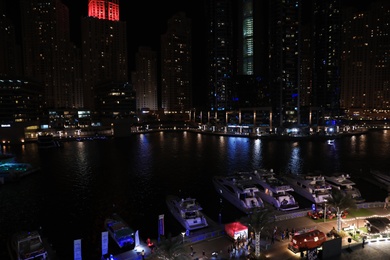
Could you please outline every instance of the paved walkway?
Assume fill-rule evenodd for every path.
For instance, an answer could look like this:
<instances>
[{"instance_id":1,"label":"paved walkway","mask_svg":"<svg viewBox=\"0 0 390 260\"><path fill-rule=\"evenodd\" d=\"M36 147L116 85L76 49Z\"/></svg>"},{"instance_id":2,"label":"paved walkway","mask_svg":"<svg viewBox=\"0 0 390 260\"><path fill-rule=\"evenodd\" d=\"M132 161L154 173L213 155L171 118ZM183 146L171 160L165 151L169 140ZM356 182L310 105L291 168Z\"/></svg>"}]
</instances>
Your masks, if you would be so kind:
<instances>
[{"instance_id":1,"label":"paved walkway","mask_svg":"<svg viewBox=\"0 0 390 260\"><path fill-rule=\"evenodd\" d=\"M361 242L348 242L348 237L342 238L342 251L341 255L331 259L336 260L352 259L357 260L381 260L390 259L390 239L382 239L382 241L367 241L363 249ZM226 235L213 237L194 243L186 243L190 255L190 246L192 245L194 252L193 259L245 259L245 253L239 254L233 256L228 253L228 249L233 243L232 239ZM309 229L316 228L327 234L332 228L338 226L335 219L322 222L317 222L307 217L299 217L292 219L278 221L272 224L277 226L279 230L295 228L297 230ZM273 245L268 241L262 239L261 247L262 252L266 254L267 258L272 259L281 259L286 260L299 259L303 259L299 253L295 254L287 249L288 239L281 240L279 236ZM135 260L142 259L140 252L143 248L146 253L146 259L150 255L150 251L145 244L141 247L114 257L115 259L122 260ZM358 227L364 226L364 219L359 219L351 218L349 219L344 219L342 227L346 227L354 224ZM390 216L390 211L382 208L370 208L374 215L383 216ZM214 252L218 253L218 256L213 255ZM205 253L203 256L203 250Z\"/></svg>"}]
</instances>

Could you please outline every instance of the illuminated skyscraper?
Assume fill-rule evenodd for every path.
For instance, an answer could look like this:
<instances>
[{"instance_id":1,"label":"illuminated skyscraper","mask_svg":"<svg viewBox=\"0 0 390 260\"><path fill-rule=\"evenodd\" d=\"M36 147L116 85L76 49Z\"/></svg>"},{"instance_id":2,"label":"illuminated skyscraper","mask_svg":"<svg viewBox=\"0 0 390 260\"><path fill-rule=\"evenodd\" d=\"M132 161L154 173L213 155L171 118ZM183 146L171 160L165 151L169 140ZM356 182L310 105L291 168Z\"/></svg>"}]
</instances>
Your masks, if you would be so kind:
<instances>
[{"instance_id":1,"label":"illuminated skyscraper","mask_svg":"<svg viewBox=\"0 0 390 260\"><path fill-rule=\"evenodd\" d=\"M148 47L140 47L136 55L136 70L132 74L132 83L136 92L136 104L137 110L139 110L147 108L154 111L158 110L157 89L157 53L153 51Z\"/></svg>"},{"instance_id":2,"label":"illuminated skyscraper","mask_svg":"<svg viewBox=\"0 0 390 260\"><path fill-rule=\"evenodd\" d=\"M113 21L119 21L119 0L89 0L88 5L88 16L100 19L108 20Z\"/></svg>"},{"instance_id":3,"label":"illuminated skyscraper","mask_svg":"<svg viewBox=\"0 0 390 260\"><path fill-rule=\"evenodd\" d=\"M345 19L343 26L343 50L342 55L343 59L341 76L342 80L341 97L341 105L353 119L388 119L388 115L390 111L390 45L389 41L390 23L390 3L387 1L380 2L371 4L365 11L351 9L346 12Z\"/></svg>"},{"instance_id":4,"label":"illuminated skyscraper","mask_svg":"<svg viewBox=\"0 0 390 260\"><path fill-rule=\"evenodd\" d=\"M107 85L107 82L122 83L127 83L128 77L126 27L126 22L119 21L119 0L90 0L88 4L88 17L82 18L81 26L82 36L82 57L84 85L84 104L86 109L94 110L96 105L96 86L102 84Z\"/></svg>"},{"instance_id":5,"label":"illuminated skyscraper","mask_svg":"<svg viewBox=\"0 0 390 260\"><path fill-rule=\"evenodd\" d=\"M238 62L238 76L236 80L238 87L236 87L239 98L239 103L240 107L260 107L269 106L268 83L268 66L269 62L268 49L268 27L269 23L268 18L268 1L246 0L240 0L238 7L238 24L237 28L238 34Z\"/></svg>"},{"instance_id":6,"label":"illuminated skyscraper","mask_svg":"<svg viewBox=\"0 0 390 260\"><path fill-rule=\"evenodd\" d=\"M342 24L341 9L341 4L342 0L313 0L314 7L313 12L313 22L314 28L312 40L312 44L314 56L313 74L312 105L319 108L322 112L324 120L329 117L334 117L340 115L340 97L341 79L340 75L341 65L341 28Z\"/></svg>"},{"instance_id":7,"label":"illuminated skyscraper","mask_svg":"<svg viewBox=\"0 0 390 260\"><path fill-rule=\"evenodd\" d=\"M270 1L269 12L269 56L270 64L269 68L270 74L270 93L274 118L274 122L275 126L289 125L298 123L299 115L299 65L300 29L299 31L301 8L301 0L288 1L280 0Z\"/></svg>"},{"instance_id":8,"label":"illuminated skyscraper","mask_svg":"<svg viewBox=\"0 0 390 260\"><path fill-rule=\"evenodd\" d=\"M21 0L22 26L22 39L24 66L24 73L26 77L43 83L45 92L44 99L47 107L52 108L76 108L82 106L79 88L77 77L78 77L78 65L77 50L74 45L70 42L69 25L69 12L67 7L59 0Z\"/></svg>"},{"instance_id":9,"label":"illuminated skyscraper","mask_svg":"<svg viewBox=\"0 0 390 260\"><path fill-rule=\"evenodd\" d=\"M233 8L233 4L231 0L211 0L206 2L207 19L208 24L207 27L208 66L208 82L209 102L210 110L215 112L220 111L230 111L233 107L233 102L234 92L232 88L233 75L235 71L234 42L233 44L234 34L233 25L235 21L236 12Z\"/></svg>"},{"instance_id":10,"label":"illuminated skyscraper","mask_svg":"<svg viewBox=\"0 0 390 260\"><path fill-rule=\"evenodd\" d=\"M168 22L167 32L161 36L161 76L162 98L162 108L166 111L172 111L184 113L189 111L192 107L192 53L191 20L186 17L185 13L180 12L171 17Z\"/></svg>"}]
</instances>

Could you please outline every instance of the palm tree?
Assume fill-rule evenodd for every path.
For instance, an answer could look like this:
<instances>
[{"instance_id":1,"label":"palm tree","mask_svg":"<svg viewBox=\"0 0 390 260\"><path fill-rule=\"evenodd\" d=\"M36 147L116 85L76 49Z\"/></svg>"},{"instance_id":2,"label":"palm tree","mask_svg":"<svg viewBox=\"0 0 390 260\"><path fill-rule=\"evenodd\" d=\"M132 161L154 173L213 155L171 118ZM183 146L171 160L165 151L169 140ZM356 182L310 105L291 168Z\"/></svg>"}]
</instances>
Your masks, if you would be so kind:
<instances>
[{"instance_id":1,"label":"palm tree","mask_svg":"<svg viewBox=\"0 0 390 260\"><path fill-rule=\"evenodd\" d=\"M260 243L261 233L263 229L269 227L270 223L274 222L274 218L272 216L271 218L271 213L269 210L265 209L261 209L254 211L252 214L248 215L246 223L251 228L255 235L255 257L259 259L261 254L260 249Z\"/></svg>"},{"instance_id":2,"label":"palm tree","mask_svg":"<svg viewBox=\"0 0 390 260\"><path fill-rule=\"evenodd\" d=\"M179 237L173 238L169 235L168 238L164 238L159 242L154 250L154 253L150 255L149 259L175 260L184 260L191 259L190 254L185 248L182 241Z\"/></svg>"},{"instance_id":3,"label":"palm tree","mask_svg":"<svg viewBox=\"0 0 390 260\"><path fill-rule=\"evenodd\" d=\"M337 231L340 232L341 228L341 217L344 212L348 209L355 209L356 207L356 201L352 198L350 194L342 192L342 191L336 188L332 188L332 196L328 199L327 204L335 209L336 209L337 223Z\"/></svg>"}]
</instances>

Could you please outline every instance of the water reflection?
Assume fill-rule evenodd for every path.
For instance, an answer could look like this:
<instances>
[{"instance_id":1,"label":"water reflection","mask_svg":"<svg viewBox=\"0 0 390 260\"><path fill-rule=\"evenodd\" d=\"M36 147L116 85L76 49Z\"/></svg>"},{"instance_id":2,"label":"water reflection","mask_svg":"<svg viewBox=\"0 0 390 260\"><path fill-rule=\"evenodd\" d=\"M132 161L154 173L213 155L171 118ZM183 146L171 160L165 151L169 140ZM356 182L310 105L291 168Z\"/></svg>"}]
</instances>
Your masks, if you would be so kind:
<instances>
[{"instance_id":1,"label":"water reflection","mask_svg":"<svg viewBox=\"0 0 390 260\"><path fill-rule=\"evenodd\" d=\"M83 238L87 246L92 241L97 242L105 218L115 210L135 228L140 230L141 237L156 237L158 214L166 214L166 224L167 232L181 232L182 228L173 217L168 214L164 199L167 194L181 194L195 196L204 208L205 213L217 220L218 216L223 206L223 221L227 222L238 218L242 215L227 203L221 202L211 182L212 175L226 175L237 170L251 170L257 168L273 169L278 173L285 173L290 170L294 173L305 173L318 170L327 173L342 171L351 175L369 169L386 170L390 169L389 155L390 147L390 131L374 131L366 135L337 139L332 146L324 142L290 142L207 135L187 132L173 132L142 134L129 137L99 141L69 142L59 149L38 149L36 144L27 144L20 146L2 148L2 152L11 152L16 154L18 160L41 166L42 171L27 178L19 183L2 186L0 194L0 227L3 234L9 234L21 228L26 229L43 225L50 229L53 242L58 245L57 250L65 255L64 259L71 259L71 239Z\"/></svg>"},{"instance_id":2,"label":"water reflection","mask_svg":"<svg viewBox=\"0 0 390 260\"><path fill-rule=\"evenodd\" d=\"M300 145L299 147L298 143L293 143L291 151L290 160L288 164L289 171L293 173L298 173L302 171L303 164L302 159L300 156Z\"/></svg>"}]
</instances>

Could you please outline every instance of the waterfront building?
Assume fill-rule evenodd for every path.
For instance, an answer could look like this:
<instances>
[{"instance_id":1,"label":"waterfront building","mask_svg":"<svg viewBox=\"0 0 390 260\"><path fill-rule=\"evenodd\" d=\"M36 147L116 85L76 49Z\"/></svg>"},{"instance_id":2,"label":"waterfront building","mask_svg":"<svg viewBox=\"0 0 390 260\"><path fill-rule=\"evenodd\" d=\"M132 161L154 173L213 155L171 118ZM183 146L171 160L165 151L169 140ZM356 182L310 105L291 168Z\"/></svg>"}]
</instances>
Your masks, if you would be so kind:
<instances>
[{"instance_id":1,"label":"waterfront building","mask_svg":"<svg viewBox=\"0 0 390 260\"><path fill-rule=\"evenodd\" d=\"M77 63L80 59L76 57L79 52L75 46L70 42L69 23L69 12L68 7L59 0L49 0L45 1L21 1L22 33L22 40L24 76L37 82L42 82L44 86L44 94L45 106L52 108L75 107L81 107L81 91L79 91L81 81L77 79L80 67Z\"/></svg>"},{"instance_id":2,"label":"waterfront building","mask_svg":"<svg viewBox=\"0 0 390 260\"><path fill-rule=\"evenodd\" d=\"M135 58L136 66L136 70L132 72L131 77L131 81L134 87L136 94L136 107L138 111L145 109L156 111L158 110L157 70L157 52L152 50L150 47L141 46L136 54Z\"/></svg>"},{"instance_id":3,"label":"waterfront building","mask_svg":"<svg viewBox=\"0 0 390 260\"><path fill-rule=\"evenodd\" d=\"M289 1L275 0L277 1L270 1L269 12L269 52L270 62L269 66L270 76L270 94L273 112L273 116L274 124L280 126L287 124L293 124L300 123L297 121L299 110L299 76L298 72L299 56L299 47L300 31L299 31L301 15L301 0Z\"/></svg>"},{"instance_id":4,"label":"waterfront building","mask_svg":"<svg viewBox=\"0 0 390 260\"><path fill-rule=\"evenodd\" d=\"M84 87L84 108L94 111L96 108L96 90L97 86L109 82L119 82L126 83L128 80L127 47L126 28L126 22L120 21L119 16L119 0L89 0L88 5L88 17L83 17L81 22L82 42L82 56Z\"/></svg>"},{"instance_id":5,"label":"waterfront building","mask_svg":"<svg viewBox=\"0 0 390 260\"><path fill-rule=\"evenodd\" d=\"M341 80L340 76L341 62L341 41L342 23L341 0L313 0L312 19L313 28L312 35L313 67L311 100L312 106L316 107L321 110L323 120L330 118L335 118L340 115L340 106L339 102L340 98Z\"/></svg>"},{"instance_id":6,"label":"waterfront building","mask_svg":"<svg viewBox=\"0 0 390 260\"><path fill-rule=\"evenodd\" d=\"M388 59L390 48L388 41L390 28L390 5L388 1L380 1L370 5L365 10L353 9L348 9L346 13L343 28L344 41L343 42L342 82L341 99L341 105L345 110L349 118L354 119L382 120L388 118L390 111L390 60Z\"/></svg>"},{"instance_id":7,"label":"waterfront building","mask_svg":"<svg viewBox=\"0 0 390 260\"><path fill-rule=\"evenodd\" d=\"M269 96L267 94L269 91L268 76L269 56L268 39L269 41L268 28L269 23L268 18L268 1L240 0L237 8L238 12L237 27L237 65L237 74L234 81L235 86L234 89L237 94L236 100L240 108L270 106Z\"/></svg>"},{"instance_id":8,"label":"waterfront building","mask_svg":"<svg viewBox=\"0 0 390 260\"><path fill-rule=\"evenodd\" d=\"M167 26L167 30L161 37L161 89L162 107L165 113L189 113L192 107L192 44L191 21L184 12L179 12L172 16L168 21Z\"/></svg>"},{"instance_id":9,"label":"waterfront building","mask_svg":"<svg viewBox=\"0 0 390 260\"><path fill-rule=\"evenodd\" d=\"M228 111L233 109L234 105L235 92L233 88L233 78L235 71L234 40L234 26L235 20L234 18L236 13L234 9L233 1L227 0L214 0L210 1L206 1L207 33L207 61L208 97L208 103L210 111L216 112L221 111ZM224 118L218 117L218 113L214 120L223 120Z\"/></svg>"}]
</instances>

